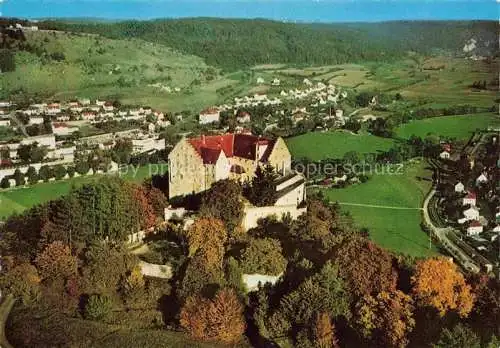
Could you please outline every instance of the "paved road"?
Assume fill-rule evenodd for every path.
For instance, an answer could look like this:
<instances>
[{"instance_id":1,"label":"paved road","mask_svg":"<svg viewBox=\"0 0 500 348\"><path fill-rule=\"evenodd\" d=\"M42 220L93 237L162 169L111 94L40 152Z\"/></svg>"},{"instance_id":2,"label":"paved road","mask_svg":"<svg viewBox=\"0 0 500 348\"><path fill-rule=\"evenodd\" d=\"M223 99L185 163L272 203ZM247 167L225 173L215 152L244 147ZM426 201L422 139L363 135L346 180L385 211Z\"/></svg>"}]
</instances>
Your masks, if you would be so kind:
<instances>
[{"instance_id":1,"label":"paved road","mask_svg":"<svg viewBox=\"0 0 500 348\"><path fill-rule=\"evenodd\" d=\"M427 225L431 228L433 233L438 239L441 244L454 258L457 261L466 269L470 271L476 272L476 273L480 271L480 267L466 254L456 245L448 238L447 233L451 228L441 228L434 225L430 217L428 209L429 203L432 198L437 191L433 188L424 201L423 210L424 219Z\"/></svg>"}]
</instances>

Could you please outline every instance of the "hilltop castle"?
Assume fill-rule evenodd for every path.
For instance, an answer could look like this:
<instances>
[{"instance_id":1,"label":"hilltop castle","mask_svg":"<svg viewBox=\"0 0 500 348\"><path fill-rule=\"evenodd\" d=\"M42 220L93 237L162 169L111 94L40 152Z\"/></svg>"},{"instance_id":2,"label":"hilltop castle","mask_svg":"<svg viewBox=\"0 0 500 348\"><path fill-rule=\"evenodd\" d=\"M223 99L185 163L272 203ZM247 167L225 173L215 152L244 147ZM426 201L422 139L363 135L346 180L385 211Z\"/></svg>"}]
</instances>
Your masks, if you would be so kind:
<instances>
[{"instance_id":1,"label":"hilltop castle","mask_svg":"<svg viewBox=\"0 0 500 348\"><path fill-rule=\"evenodd\" d=\"M234 179L240 181L251 179L254 175L258 165L271 164L282 177L295 175L291 170L291 155L283 139L279 138L274 140L247 134L225 134L212 136L202 136L194 138L184 138L176 145L169 155L169 198L202 192L209 189L214 182L224 179Z\"/></svg>"}]
</instances>

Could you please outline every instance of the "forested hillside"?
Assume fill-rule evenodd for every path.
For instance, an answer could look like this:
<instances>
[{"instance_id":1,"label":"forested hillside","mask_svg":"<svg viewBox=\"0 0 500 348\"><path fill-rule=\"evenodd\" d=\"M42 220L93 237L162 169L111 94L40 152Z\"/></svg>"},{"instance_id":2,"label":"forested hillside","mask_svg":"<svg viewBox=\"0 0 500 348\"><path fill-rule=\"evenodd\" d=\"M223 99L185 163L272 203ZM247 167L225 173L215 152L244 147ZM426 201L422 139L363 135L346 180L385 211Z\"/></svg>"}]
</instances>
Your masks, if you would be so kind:
<instances>
[{"instance_id":1,"label":"forested hillside","mask_svg":"<svg viewBox=\"0 0 500 348\"><path fill-rule=\"evenodd\" d=\"M128 21L109 23L57 21L48 21L40 24L45 28L96 33L115 39L133 37L170 46L176 49L205 58L207 63L229 69L233 69L257 64L274 63L315 64L320 65L367 61L388 61L406 56L409 50L427 54L440 50L452 54L475 54L479 55L494 54L498 51L497 36L498 24L492 21L428 22L401 22L333 24L305 24L287 23L265 20L249 20L197 18L193 19L143 21ZM464 47L471 39L475 39L473 49L467 52L463 51Z\"/></svg>"}]
</instances>

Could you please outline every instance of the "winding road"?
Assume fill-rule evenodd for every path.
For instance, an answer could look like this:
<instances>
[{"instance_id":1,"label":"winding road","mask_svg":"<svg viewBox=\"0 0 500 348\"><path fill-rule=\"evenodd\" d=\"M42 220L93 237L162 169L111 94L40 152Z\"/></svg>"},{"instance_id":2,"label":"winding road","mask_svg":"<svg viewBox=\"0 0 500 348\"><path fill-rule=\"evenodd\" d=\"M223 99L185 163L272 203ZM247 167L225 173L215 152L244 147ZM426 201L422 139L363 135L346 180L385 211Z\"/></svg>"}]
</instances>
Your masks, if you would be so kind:
<instances>
[{"instance_id":1,"label":"winding road","mask_svg":"<svg viewBox=\"0 0 500 348\"><path fill-rule=\"evenodd\" d=\"M439 241L444 248L460 263L466 270L471 271L476 273L480 271L480 266L477 265L475 261L471 258L460 248L455 244L448 238L447 233L451 231L451 228L443 228L435 226L429 214L429 203L432 198L436 193L436 191L434 187L424 200L423 209L423 214L425 222L431 229L433 234Z\"/></svg>"}]
</instances>

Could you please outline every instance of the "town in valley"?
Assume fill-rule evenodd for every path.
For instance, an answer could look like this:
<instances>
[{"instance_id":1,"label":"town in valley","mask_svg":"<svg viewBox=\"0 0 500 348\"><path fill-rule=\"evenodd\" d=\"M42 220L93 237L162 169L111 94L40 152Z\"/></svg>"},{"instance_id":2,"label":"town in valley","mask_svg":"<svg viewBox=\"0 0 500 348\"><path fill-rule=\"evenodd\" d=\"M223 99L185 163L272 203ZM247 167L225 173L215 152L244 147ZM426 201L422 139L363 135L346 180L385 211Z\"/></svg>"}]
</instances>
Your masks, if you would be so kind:
<instances>
[{"instance_id":1,"label":"town in valley","mask_svg":"<svg viewBox=\"0 0 500 348\"><path fill-rule=\"evenodd\" d=\"M210 0L222 12L216 16L205 5L168 19L145 18L146 5L157 9L157 18L171 5L147 1L124 5L106 0L81 14L75 1L51 14L44 9L20 7L9 0L0 6L0 291L0 347L299 347L304 348L387 347L493 348L500 346L500 151L498 20L491 18L492 3L454 4L440 0L422 5L433 14L432 21L416 10L412 19L385 3L384 19L369 19L356 7L345 13L345 20L331 19L354 4L304 1L294 21L274 17L286 9L259 2L249 11L250 0L231 5L237 15L223 15L230 5ZM326 9L305 19L310 8Z\"/></svg>"}]
</instances>

